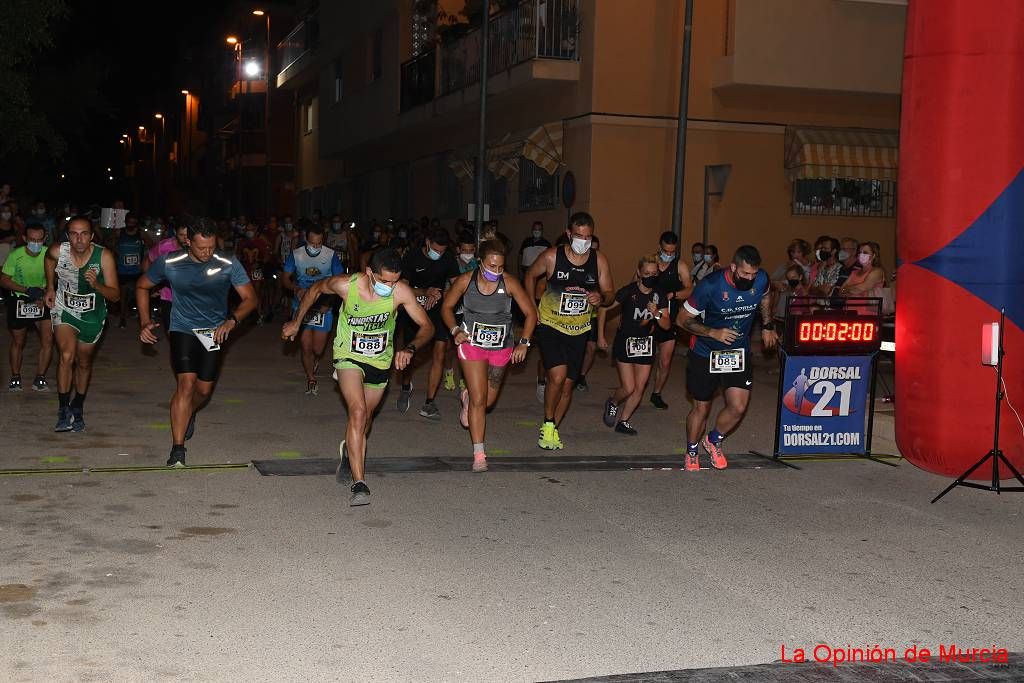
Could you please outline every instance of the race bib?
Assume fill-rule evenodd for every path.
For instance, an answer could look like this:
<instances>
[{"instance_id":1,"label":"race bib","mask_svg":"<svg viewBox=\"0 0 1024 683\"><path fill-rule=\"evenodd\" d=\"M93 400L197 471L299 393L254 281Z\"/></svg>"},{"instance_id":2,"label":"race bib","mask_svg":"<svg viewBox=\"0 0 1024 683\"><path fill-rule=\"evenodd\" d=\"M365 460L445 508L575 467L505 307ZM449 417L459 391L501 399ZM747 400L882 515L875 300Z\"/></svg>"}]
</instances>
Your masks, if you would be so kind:
<instances>
[{"instance_id":1,"label":"race bib","mask_svg":"<svg viewBox=\"0 0 1024 683\"><path fill-rule=\"evenodd\" d=\"M425 307L429 298L425 295L421 295L416 297L416 300L418 304Z\"/></svg>"},{"instance_id":2,"label":"race bib","mask_svg":"<svg viewBox=\"0 0 1024 683\"><path fill-rule=\"evenodd\" d=\"M321 327L325 325L326 312L322 311L311 311L306 314L303 323L306 325L317 327Z\"/></svg>"},{"instance_id":3,"label":"race bib","mask_svg":"<svg viewBox=\"0 0 1024 683\"><path fill-rule=\"evenodd\" d=\"M733 373L745 371L745 349L739 349L717 350L711 352L710 359L710 373Z\"/></svg>"},{"instance_id":4,"label":"race bib","mask_svg":"<svg viewBox=\"0 0 1024 683\"><path fill-rule=\"evenodd\" d=\"M498 349L503 347L507 328L503 325L493 325L474 322L472 332L470 336L472 345L480 348L489 349Z\"/></svg>"},{"instance_id":5,"label":"race bib","mask_svg":"<svg viewBox=\"0 0 1024 683\"><path fill-rule=\"evenodd\" d=\"M95 309L95 293L83 294L78 294L65 291L62 298L64 307L74 312L83 313L89 312Z\"/></svg>"},{"instance_id":6,"label":"race bib","mask_svg":"<svg viewBox=\"0 0 1024 683\"><path fill-rule=\"evenodd\" d=\"M375 357L381 355L386 351L388 344L388 331L369 333L360 332L352 330L350 346L353 353L368 357Z\"/></svg>"},{"instance_id":7,"label":"race bib","mask_svg":"<svg viewBox=\"0 0 1024 683\"><path fill-rule=\"evenodd\" d=\"M193 332L202 344L206 351L216 351L220 349L220 345L215 341L214 336L215 328L193 328Z\"/></svg>"},{"instance_id":8,"label":"race bib","mask_svg":"<svg viewBox=\"0 0 1024 683\"><path fill-rule=\"evenodd\" d=\"M138 254L125 254L122 258L124 265L129 266L137 266L140 262L140 258Z\"/></svg>"},{"instance_id":9,"label":"race bib","mask_svg":"<svg viewBox=\"0 0 1024 683\"><path fill-rule=\"evenodd\" d=\"M251 281L263 281L263 272L261 268L253 268L251 272Z\"/></svg>"},{"instance_id":10,"label":"race bib","mask_svg":"<svg viewBox=\"0 0 1024 683\"><path fill-rule=\"evenodd\" d=\"M43 315L43 307L36 302L27 300L19 297L17 300L16 311L16 318L19 319L29 320L42 319Z\"/></svg>"},{"instance_id":11,"label":"race bib","mask_svg":"<svg viewBox=\"0 0 1024 683\"><path fill-rule=\"evenodd\" d=\"M585 314L589 311L589 304L586 299L587 295L584 293L577 293L563 292L560 297L559 312L562 315L573 316Z\"/></svg>"},{"instance_id":12,"label":"race bib","mask_svg":"<svg viewBox=\"0 0 1024 683\"><path fill-rule=\"evenodd\" d=\"M627 358L648 358L653 356L653 349L654 345L652 336L644 337L629 337L626 339L625 348Z\"/></svg>"}]
</instances>

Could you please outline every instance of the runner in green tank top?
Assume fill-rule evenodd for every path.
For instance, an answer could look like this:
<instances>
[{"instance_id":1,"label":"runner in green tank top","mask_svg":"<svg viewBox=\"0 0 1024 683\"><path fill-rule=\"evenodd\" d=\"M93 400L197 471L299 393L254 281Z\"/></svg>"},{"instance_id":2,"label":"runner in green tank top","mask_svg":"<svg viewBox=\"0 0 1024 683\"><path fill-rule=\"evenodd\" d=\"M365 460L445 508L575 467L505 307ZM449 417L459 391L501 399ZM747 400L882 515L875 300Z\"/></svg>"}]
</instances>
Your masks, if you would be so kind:
<instances>
[{"instance_id":1,"label":"runner in green tank top","mask_svg":"<svg viewBox=\"0 0 1024 683\"><path fill-rule=\"evenodd\" d=\"M50 245L44 262L47 284L45 303L50 308L54 335L59 352L58 373L59 410L55 432L84 431L84 402L91 377L93 354L104 327L106 315L106 301L119 302L120 294L115 261L110 251L93 242L93 231L90 218L77 217L70 220L66 227L68 242ZM76 396L70 399L73 378Z\"/></svg>"},{"instance_id":2,"label":"runner in green tank top","mask_svg":"<svg viewBox=\"0 0 1024 683\"><path fill-rule=\"evenodd\" d=\"M352 479L350 506L369 504L370 491L364 480L366 437L372 424L373 415L382 398L390 375L392 362L397 370L405 369L418 349L433 339L434 329L424 309L417 303L412 289L401 281L401 259L394 250L385 248L374 253L364 272L318 280L306 292L292 320L284 325L281 337L291 340L298 334L306 313L322 294L336 294L343 300L337 324L334 348L335 373L348 414L345 439L340 442L341 461L336 472L339 483L347 483ZM394 351L395 314L400 306L420 328L413 341L400 351Z\"/></svg>"}]
</instances>

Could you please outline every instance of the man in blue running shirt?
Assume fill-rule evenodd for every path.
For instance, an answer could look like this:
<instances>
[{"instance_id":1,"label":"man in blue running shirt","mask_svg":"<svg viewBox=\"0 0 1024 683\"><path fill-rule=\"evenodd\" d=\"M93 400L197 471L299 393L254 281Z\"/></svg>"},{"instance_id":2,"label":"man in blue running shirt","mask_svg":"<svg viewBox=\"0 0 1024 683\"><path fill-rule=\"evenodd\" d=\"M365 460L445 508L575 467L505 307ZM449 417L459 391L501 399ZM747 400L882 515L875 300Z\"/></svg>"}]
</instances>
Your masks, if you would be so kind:
<instances>
[{"instance_id":1,"label":"man in blue running shirt","mask_svg":"<svg viewBox=\"0 0 1024 683\"><path fill-rule=\"evenodd\" d=\"M698 443L708 452L713 468L722 469L728 467L721 442L741 421L747 409L752 382L750 355L750 333L756 314L760 314L762 325L762 341L766 349L774 348L778 341L772 317L769 276L760 268L761 258L756 247L745 245L737 249L729 268L713 272L700 281L679 312L677 324L692 335L687 374L687 389L695 401L687 419L687 450L684 468L689 471L699 470ZM716 418L715 428L702 439L715 393L721 386L726 404Z\"/></svg>"},{"instance_id":2,"label":"man in blue running shirt","mask_svg":"<svg viewBox=\"0 0 1024 683\"><path fill-rule=\"evenodd\" d=\"M307 222L304 227L305 243L291 251L286 258L283 269L284 287L295 292L292 307L293 315L305 293L316 281L343 274L345 270L337 253L331 248L324 246L324 231L320 225ZM318 395L316 369L320 358L323 354L334 323L331 295L324 295L312 306L302 322L299 338L301 349L301 361L307 380L306 395Z\"/></svg>"}]
</instances>

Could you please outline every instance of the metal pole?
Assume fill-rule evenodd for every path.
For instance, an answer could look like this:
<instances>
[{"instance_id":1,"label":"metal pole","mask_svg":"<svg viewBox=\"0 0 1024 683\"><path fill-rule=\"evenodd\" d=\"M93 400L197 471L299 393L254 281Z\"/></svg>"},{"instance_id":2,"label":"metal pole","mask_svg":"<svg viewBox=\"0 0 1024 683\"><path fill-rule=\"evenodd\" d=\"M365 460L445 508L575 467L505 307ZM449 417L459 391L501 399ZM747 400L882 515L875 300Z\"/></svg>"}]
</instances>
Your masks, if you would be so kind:
<instances>
[{"instance_id":1,"label":"metal pole","mask_svg":"<svg viewBox=\"0 0 1024 683\"><path fill-rule=\"evenodd\" d=\"M684 192L685 153L688 110L688 95L690 68L693 4L693 0L686 0L683 36L683 41L677 133L675 175L672 220L672 231L677 235L682 236L682 216Z\"/></svg>"},{"instance_id":2,"label":"metal pole","mask_svg":"<svg viewBox=\"0 0 1024 683\"><path fill-rule=\"evenodd\" d=\"M270 111L271 103L270 91L271 87L271 44L270 15L267 11L266 16L265 76L266 91L265 96L265 118L264 122L265 136L265 171L266 175L265 202L265 208L264 217L268 221L272 210L272 202L271 198L272 188L271 143L271 132L270 127L271 115Z\"/></svg>"},{"instance_id":3,"label":"metal pole","mask_svg":"<svg viewBox=\"0 0 1024 683\"><path fill-rule=\"evenodd\" d=\"M484 184L486 168L486 127L487 103L488 55L490 0L483 0L483 8L482 25L480 29L480 92L479 115L479 132L477 162L475 182L475 198L476 208L475 223L476 241L479 245L483 224Z\"/></svg>"}]
</instances>

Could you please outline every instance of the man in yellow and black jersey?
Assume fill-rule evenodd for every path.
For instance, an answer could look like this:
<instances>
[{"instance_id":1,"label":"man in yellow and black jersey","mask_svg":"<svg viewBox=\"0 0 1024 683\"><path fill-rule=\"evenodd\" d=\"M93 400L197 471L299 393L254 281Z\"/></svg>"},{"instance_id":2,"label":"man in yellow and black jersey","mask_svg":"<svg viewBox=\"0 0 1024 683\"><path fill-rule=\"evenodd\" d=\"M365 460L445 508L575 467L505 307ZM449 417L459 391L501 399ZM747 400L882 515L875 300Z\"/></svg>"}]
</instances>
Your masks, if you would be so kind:
<instances>
[{"instance_id":1,"label":"man in yellow and black jersey","mask_svg":"<svg viewBox=\"0 0 1024 683\"><path fill-rule=\"evenodd\" d=\"M592 312L594 307L611 304L615 295L607 258L592 247L594 232L594 219L586 212L577 212L571 216L566 232L569 245L550 247L536 258L526 275L527 291L535 291L537 280L547 277L546 288L539 303L539 322L535 335L541 353L546 375L544 398L545 419L540 431L539 446L547 451L563 448L557 428L569 408L574 384L579 375L586 351L587 340L593 323Z\"/></svg>"}]
</instances>

